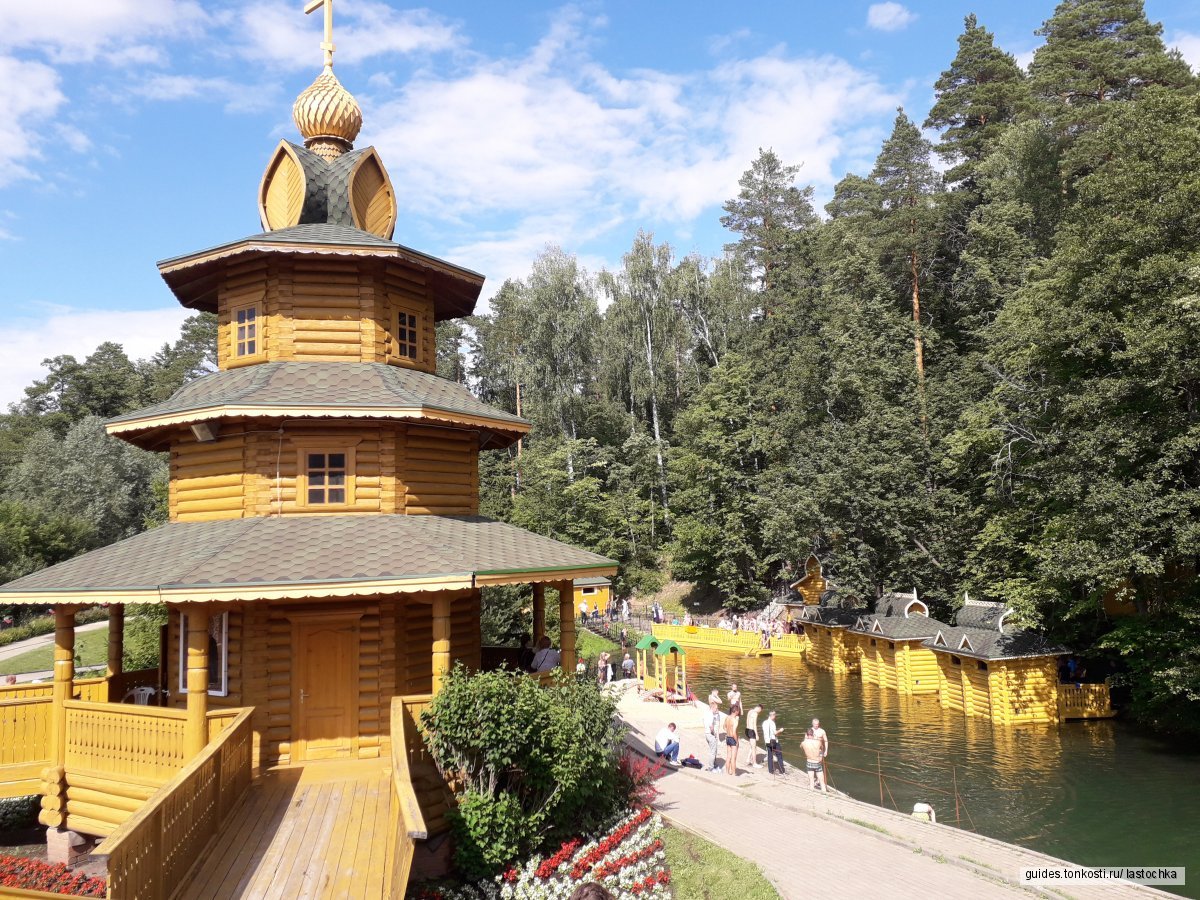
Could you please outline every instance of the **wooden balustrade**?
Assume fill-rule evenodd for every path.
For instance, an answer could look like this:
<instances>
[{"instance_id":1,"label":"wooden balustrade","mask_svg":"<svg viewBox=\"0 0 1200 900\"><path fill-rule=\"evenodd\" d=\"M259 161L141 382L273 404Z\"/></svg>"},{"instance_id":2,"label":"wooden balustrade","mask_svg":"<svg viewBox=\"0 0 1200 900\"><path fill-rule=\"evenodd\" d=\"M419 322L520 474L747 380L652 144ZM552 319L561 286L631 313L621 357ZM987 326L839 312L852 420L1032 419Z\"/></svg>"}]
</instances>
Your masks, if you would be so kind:
<instances>
[{"instance_id":1,"label":"wooden balustrade","mask_svg":"<svg viewBox=\"0 0 1200 900\"><path fill-rule=\"evenodd\" d=\"M48 763L51 707L52 700L50 696L8 700L0 704L0 798L23 796L37 793L40 785L40 771Z\"/></svg>"},{"instance_id":2,"label":"wooden balustrade","mask_svg":"<svg viewBox=\"0 0 1200 900\"><path fill-rule=\"evenodd\" d=\"M68 773L75 772L125 776L166 781L185 765L184 742L186 714L183 710L146 706L69 701L65 704L67 715L65 767Z\"/></svg>"},{"instance_id":3,"label":"wooden balustrade","mask_svg":"<svg viewBox=\"0 0 1200 900\"><path fill-rule=\"evenodd\" d=\"M1108 683L1059 683L1058 688L1058 704L1059 720L1094 718L1109 718L1115 715L1111 705L1110 689Z\"/></svg>"},{"instance_id":4,"label":"wooden balustrade","mask_svg":"<svg viewBox=\"0 0 1200 900\"><path fill-rule=\"evenodd\" d=\"M108 856L109 896L132 900L165 900L181 884L189 869L200 859L207 845L216 836L252 781L252 709L241 709L221 734L159 790L141 808L96 848L93 855Z\"/></svg>"},{"instance_id":5,"label":"wooden balustrade","mask_svg":"<svg viewBox=\"0 0 1200 900\"><path fill-rule=\"evenodd\" d=\"M53 692L53 682L48 680L0 686L0 705L13 700L23 700L41 697L51 697ZM73 695L75 699L97 702L104 702L107 697L107 684L105 678L88 678L74 680Z\"/></svg>"},{"instance_id":6,"label":"wooden balustrade","mask_svg":"<svg viewBox=\"0 0 1200 900\"><path fill-rule=\"evenodd\" d=\"M417 840L428 839L428 832L413 784L413 767L427 761L427 752L419 733L419 715L430 703L431 695L394 696L391 703L392 793L392 814L389 828L385 882L389 898L400 900L405 897Z\"/></svg>"},{"instance_id":7,"label":"wooden balustrade","mask_svg":"<svg viewBox=\"0 0 1200 900\"><path fill-rule=\"evenodd\" d=\"M237 717L241 710L237 708L222 708L206 712L208 725L207 738L209 742L216 739Z\"/></svg>"}]
</instances>

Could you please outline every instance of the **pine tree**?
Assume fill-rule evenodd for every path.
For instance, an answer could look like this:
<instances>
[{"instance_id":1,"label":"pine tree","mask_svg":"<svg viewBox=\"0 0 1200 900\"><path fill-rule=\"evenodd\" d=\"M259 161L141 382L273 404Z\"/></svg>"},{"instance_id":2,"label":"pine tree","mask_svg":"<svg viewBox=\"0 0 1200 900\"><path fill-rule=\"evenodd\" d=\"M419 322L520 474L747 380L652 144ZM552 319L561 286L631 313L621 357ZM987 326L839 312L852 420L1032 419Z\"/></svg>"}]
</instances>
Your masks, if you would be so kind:
<instances>
[{"instance_id":1,"label":"pine tree","mask_svg":"<svg viewBox=\"0 0 1200 900\"><path fill-rule=\"evenodd\" d=\"M811 186L801 189L795 186L795 178L801 167L784 165L773 151L760 149L758 156L739 180L740 191L737 198L727 201L723 207L727 214L719 219L724 227L740 235L740 240L726 246L726 250L738 252L756 271L765 293L783 287L789 273L801 265L802 249L808 232L818 221L811 204L813 190Z\"/></svg>"},{"instance_id":2,"label":"pine tree","mask_svg":"<svg viewBox=\"0 0 1200 900\"><path fill-rule=\"evenodd\" d=\"M941 180L931 162L932 147L912 121L899 108L891 136L884 142L871 176L878 187L882 210L880 238L885 254L903 260L911 300L915 362L922 408L924 408L924 379L925 375L924 340L922 332L921 295L923 268L929 265L937 243L937 212L933 201L941 186Z\"/></svg>"},{"instance_id":3,"label":"pine tree","mask_svg":"<svg viewBox=\"0 0 1200 900\"><path fill-rule=\"evenodd\" d=\"M945 175L948 182L973 182L977 165L990 152L1003 130L1021 114L1028 104L1028 89L1022 72L1011 55L996 47L992 33L978 24L975 14L966 17L964 32L958 39L958 51L949 68L943 72L935 85L936 99L923 127L944 129L942 139L935 149L947 162L958 162Z\"/></svg>"},{"instance_id":4,"label":"pine tree","mask_svg":"<svg viewBox=\"0 0 1200 900\"><path fill-rule=\"evenodd\" d=\"M1143 0L1063 0L1037 33L1047 40L1037 51L1030 66L1030 82L1034 95L1044 103L1054 116L1065 117L1072 128L1088 121L1092 108L1109 101L1135 100L1146 87L1156 85L1176 88L1195 87L1195 78L1177 50L1167 51L1161 39L1162 25L1147 20Z\"/></svg>"}]
</instances>

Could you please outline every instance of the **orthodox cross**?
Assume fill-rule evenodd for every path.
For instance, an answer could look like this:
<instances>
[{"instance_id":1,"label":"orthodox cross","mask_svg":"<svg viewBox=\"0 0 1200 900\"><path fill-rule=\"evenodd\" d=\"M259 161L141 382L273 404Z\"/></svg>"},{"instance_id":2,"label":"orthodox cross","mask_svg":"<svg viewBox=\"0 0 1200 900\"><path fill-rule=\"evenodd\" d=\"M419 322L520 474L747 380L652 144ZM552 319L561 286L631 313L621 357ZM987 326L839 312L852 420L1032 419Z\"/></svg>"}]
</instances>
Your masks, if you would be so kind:
<instances>
[{"instance_id":1,"label":"orthodox cross","mask_svg":"<svg viewBox=\"0 0 1200 900\"><path fill-rule=\"evenodd\" d=\"M308 0L304 7L304 11L306 15L324 7L324 39L320 46L324 52L324 65L331 68L333 62L333 54L335 47L333 40L333 0Z\"/></svg>"}]
</instances>

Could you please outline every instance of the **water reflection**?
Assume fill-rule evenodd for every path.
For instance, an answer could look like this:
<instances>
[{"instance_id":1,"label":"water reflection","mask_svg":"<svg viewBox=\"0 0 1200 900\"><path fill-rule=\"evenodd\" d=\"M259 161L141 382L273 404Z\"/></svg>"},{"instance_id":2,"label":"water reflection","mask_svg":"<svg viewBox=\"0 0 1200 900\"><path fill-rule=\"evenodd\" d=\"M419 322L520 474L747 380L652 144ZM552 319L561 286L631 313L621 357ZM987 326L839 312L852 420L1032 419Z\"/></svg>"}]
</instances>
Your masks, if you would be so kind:
<instances>
[{"instance_id":1,"label":"water reflection","mask_svg":"<svg viewBox=\"0 0 1200 900\"><path fill-rule=\"evenodd\" d=\"M802 661L782 658L746 658L718 652L688 649L688 683L699 697L736 681L748 706L756 702L777 710L785 759L794 764L803 762L799 745L811 717L819 717L831 737L831 782L858 799L880 804L880 768L885 776L883 805L908 811L918 799L934 804L940 821L955 821L954 784L963 805L962 824L986 834L1087 865L1184 865L1191 869L1193 885L1177 890L1187 896L1200 897L1200 851L1194 827L1200 803L1200 752L1146 735L1133 726L1111 720L1095 720L1056 726L994 726L991 722L942 709L935 695L906 696L861 682L857 674L837 675L807 667Z\"/></svg>"}]
</instances>

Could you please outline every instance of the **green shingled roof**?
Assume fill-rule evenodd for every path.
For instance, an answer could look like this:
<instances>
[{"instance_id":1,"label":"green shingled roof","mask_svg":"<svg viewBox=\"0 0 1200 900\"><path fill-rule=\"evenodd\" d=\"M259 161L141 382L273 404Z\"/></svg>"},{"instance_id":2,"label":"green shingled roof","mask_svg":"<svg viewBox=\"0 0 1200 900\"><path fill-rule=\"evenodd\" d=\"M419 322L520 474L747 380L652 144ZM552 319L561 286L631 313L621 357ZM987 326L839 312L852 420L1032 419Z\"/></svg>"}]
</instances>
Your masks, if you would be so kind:
<instances>
[{"instance_id":1,"label":"green shingled roof","mask_svg":"<svg viewBox=\"0 0 1200 900\"><path fill-rule=\"evenodd\" d=\"M214 373L186 384L164 402L108 420L109 427L116 433L134 431L137 422L169 417L177 423L219 419L229 410L251 408L254 416L288 416L294 408L328 408L354 415L356 410L397 409L397 419L401 410L427 410L430 418L439 418L438 413L488 419L513 437L492 442L492 446L506 445L527 429L527 421L478 401L465 387L432 374L382 363L336 362L269 362Z\"/></svg>"},{"instance_id":2,"label":"green shingled roof","mask_svg":"<svg viewBox=\"0 0 1200 900\"><path fill-rule=\"evenodd\" d=\"M54 603L56 593L93 592L98 603L121 592L150 592L146 602L177 592L222 589L228 599L254 599L265 586L287 588L295 596L305 596L305 584L365 584L438 577L467 579L469 587L477 576L511 577L518 584L526 574L591 569L614 571L617 563L598 555L501 522L479 517L377 515L304 516L294 515L199 522L173 522L0 586L0 602Z\"/></svg>"}]
</instances>

